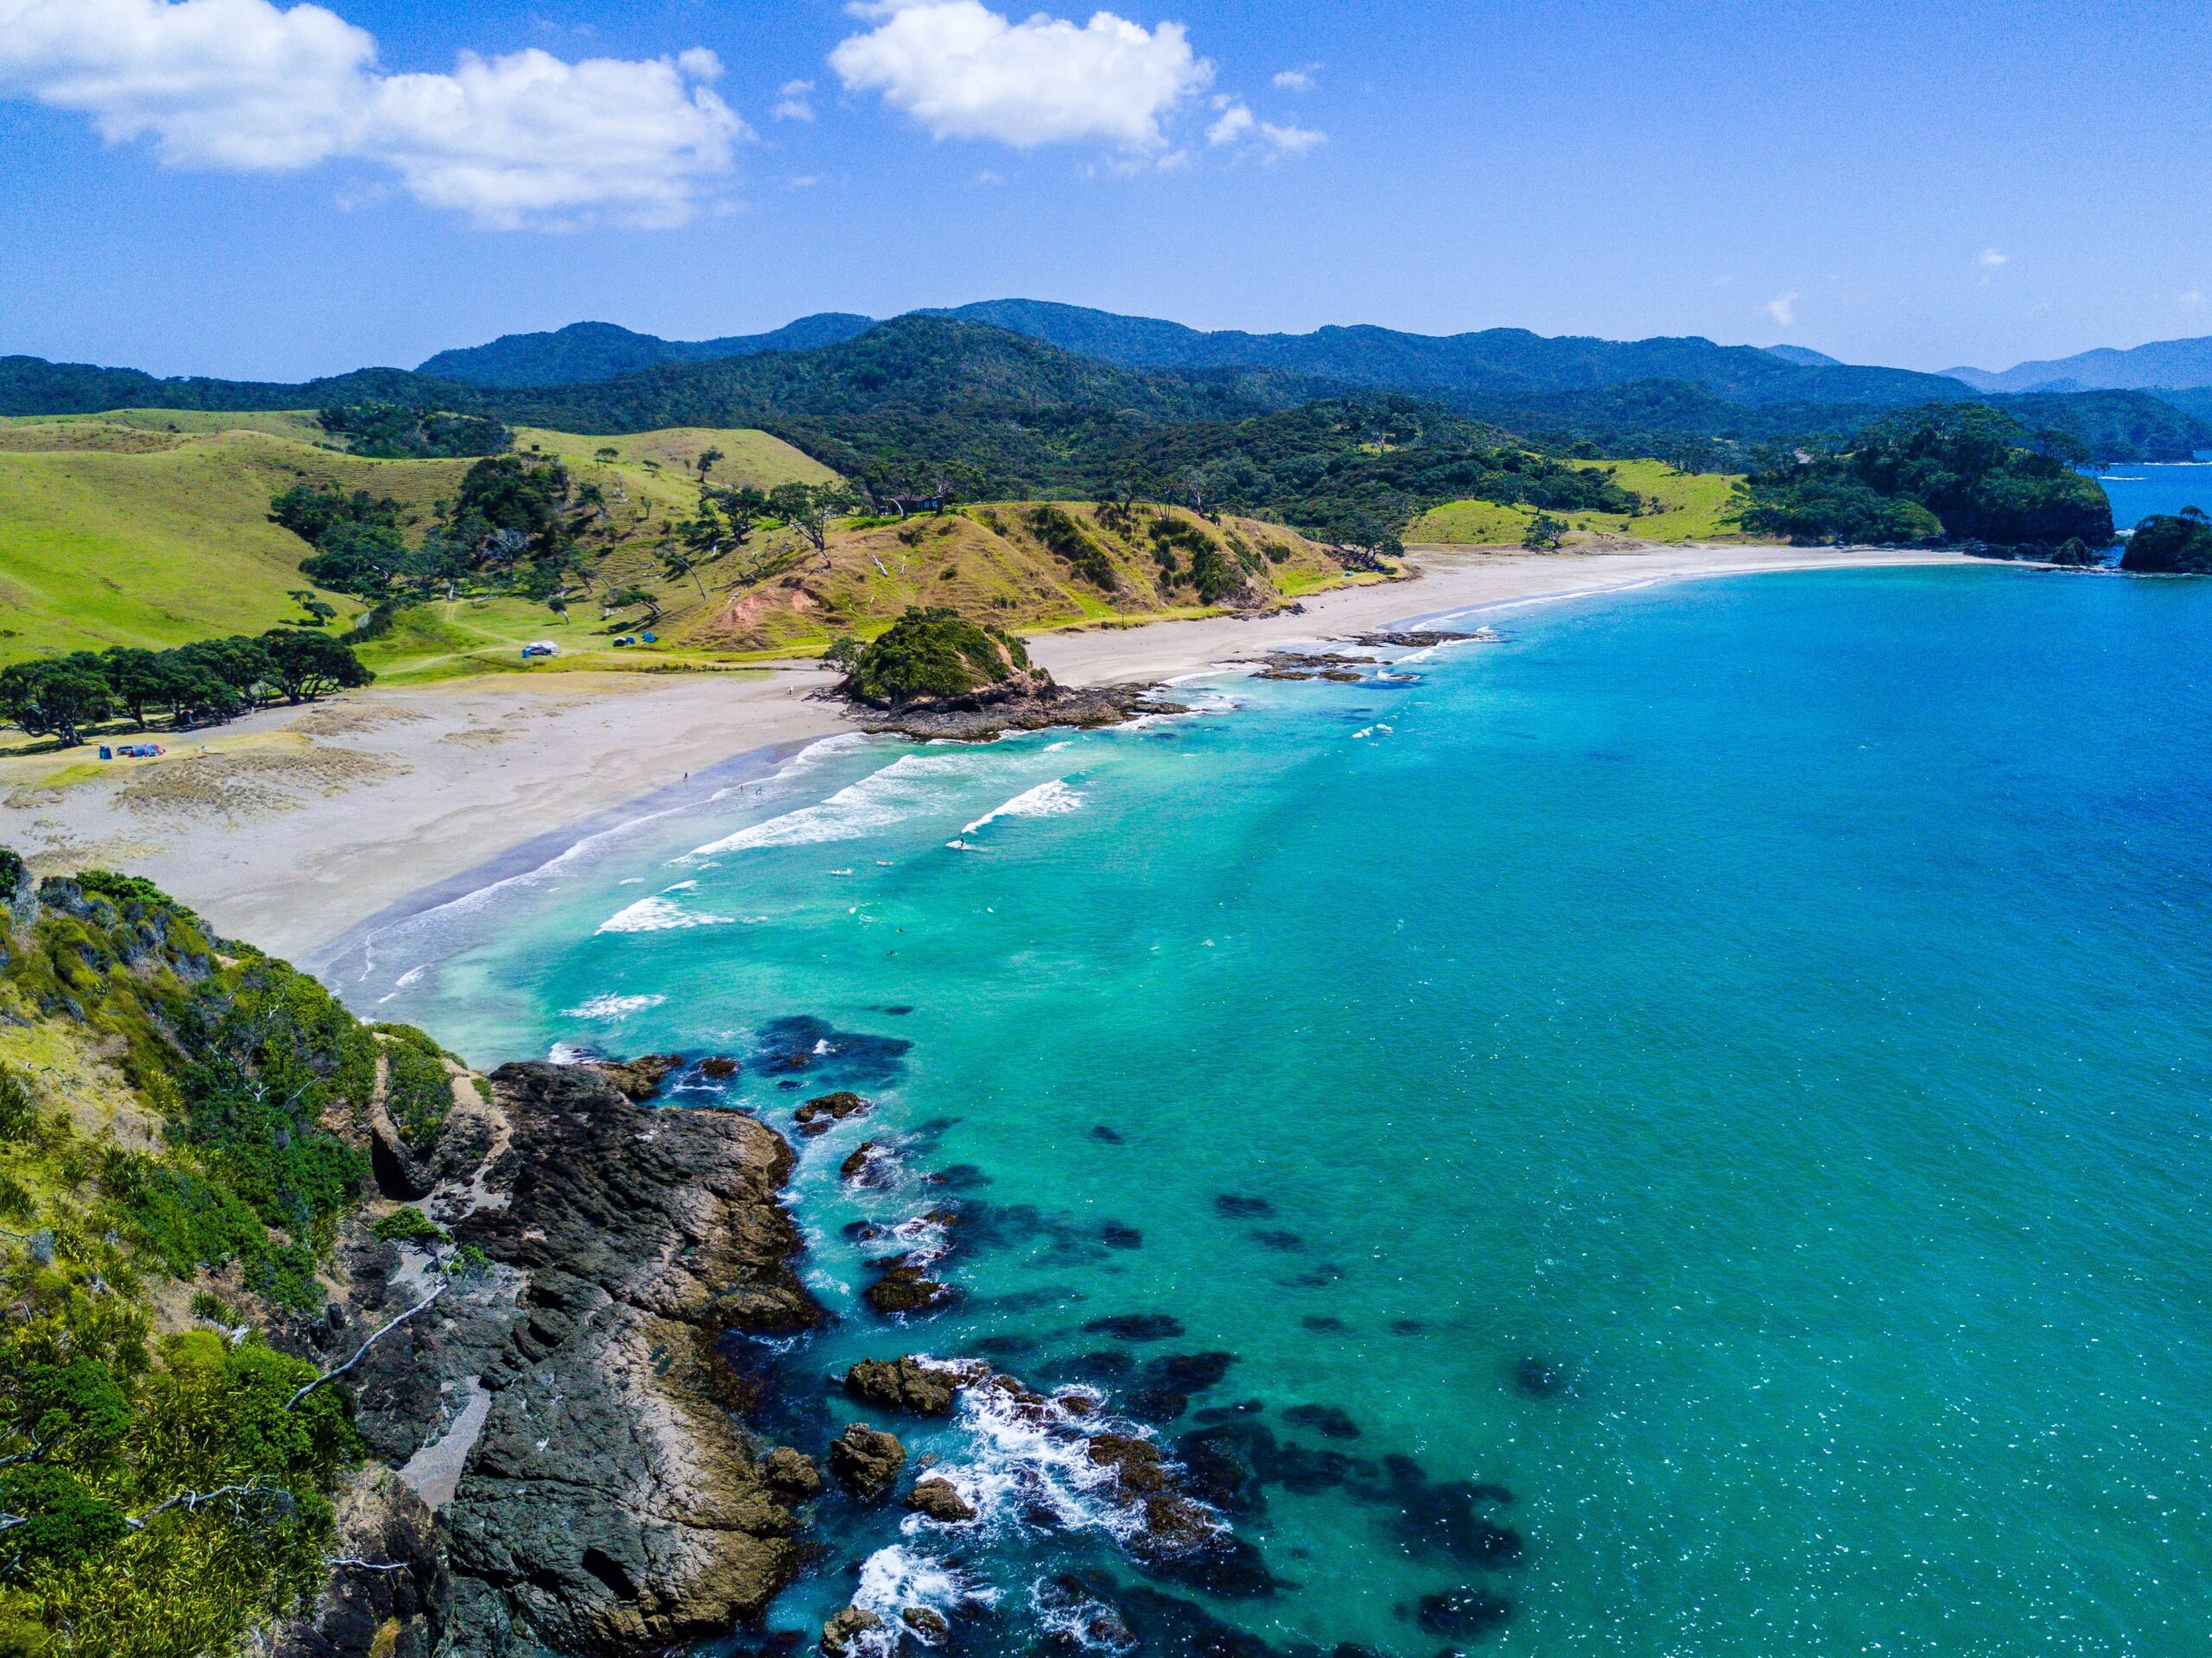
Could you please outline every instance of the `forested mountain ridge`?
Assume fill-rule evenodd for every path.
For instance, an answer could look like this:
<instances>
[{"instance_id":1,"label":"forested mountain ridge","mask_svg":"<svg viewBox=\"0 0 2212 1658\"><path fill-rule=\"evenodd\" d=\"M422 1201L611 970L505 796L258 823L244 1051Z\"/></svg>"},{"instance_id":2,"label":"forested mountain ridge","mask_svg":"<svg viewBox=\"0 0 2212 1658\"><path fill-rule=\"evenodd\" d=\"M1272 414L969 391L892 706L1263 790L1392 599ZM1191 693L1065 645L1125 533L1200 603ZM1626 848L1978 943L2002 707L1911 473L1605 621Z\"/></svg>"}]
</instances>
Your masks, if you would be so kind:
<instances>
[{"instance_id":1,"label":"forested mountain ridge","mask_svg":"<svg viewBox=\"0 0 2212 1658\"><path fill-rule=\"evenodd\" d=\"M850 340L875 326L874 319L853 314L820 312L769 332L697 341L672 341L601 321L578 322L555 331L506 335L480 346L440 351L417 366L418 374L488 388L549 386L607 380L669 362L702 362L777 352L807 351Z\"/></svg>"}]
</instances>

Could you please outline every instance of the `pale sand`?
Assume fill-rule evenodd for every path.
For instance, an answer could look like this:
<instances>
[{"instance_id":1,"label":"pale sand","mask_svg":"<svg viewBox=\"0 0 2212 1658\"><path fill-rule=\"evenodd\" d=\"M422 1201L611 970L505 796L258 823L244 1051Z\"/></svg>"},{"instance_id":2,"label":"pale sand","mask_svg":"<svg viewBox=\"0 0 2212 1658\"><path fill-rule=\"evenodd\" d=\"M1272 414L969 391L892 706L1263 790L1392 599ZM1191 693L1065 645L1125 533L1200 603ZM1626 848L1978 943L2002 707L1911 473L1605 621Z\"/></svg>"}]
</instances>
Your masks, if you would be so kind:
<instances>
[{"instance_id":1,"label":"pale sand","mask_svg":"<svg viewBox=\"0 0 2212 1658\"><path fill-rule=\"evenodd\" d=\"M315 708L264 711L202 737L166 742L161 760L86 763L88 753L0 758L0 842L22 851L41 873L105 865L145 876L201 912L219 931L313 966L331 943L366 920L529 848L530 844L661 791L689 788L684 777L747 762L765 770L807 741L851 728L837 706L817 696L834 677L808 664L765 672L673 676L531 673L393 690L371 689ZM1696 575L1849 566L1961 562L1956 556L1721 547L1543 556L1415 549L1419 578L1313 596L1300 615L1173 622L1052 634L1031 640L1032 654L1068 684L1161 680L1261 655L1268 649L1473 607L1617 589Z\"/></svg>"}]
</instances>

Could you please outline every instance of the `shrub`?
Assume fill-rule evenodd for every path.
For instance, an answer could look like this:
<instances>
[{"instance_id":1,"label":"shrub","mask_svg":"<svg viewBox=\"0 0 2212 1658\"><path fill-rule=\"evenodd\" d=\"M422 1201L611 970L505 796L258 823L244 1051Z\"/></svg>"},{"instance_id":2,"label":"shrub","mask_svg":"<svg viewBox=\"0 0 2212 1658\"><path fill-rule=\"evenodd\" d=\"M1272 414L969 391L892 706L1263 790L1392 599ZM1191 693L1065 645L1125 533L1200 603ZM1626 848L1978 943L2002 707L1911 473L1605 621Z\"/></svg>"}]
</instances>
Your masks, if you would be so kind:
<instances>
[{"instance_id":1,"label":"shrub","mask_svg":"<svg viewBox=\"0 0 2212 1658\"><path fill-rule=\"evenodd\" d=\"M1069 563L1079 575L1103 590L1112 592L1119 586L1113 567L1103 551L1071 516L1058 506L1046 505L1033 508L1028 516L1029 526L1042 545Z\"/></svg>"},{"instance_id":2,"label":"shrub","mask_svg":"<svg viewBox=\"0 0 2212 1658\"><path fill-rule=\"evenodd\" d=\"M864 649L846 683L850 693L869 702L894 705L925 697L959 696L992 687L1029 670L1031 663L1021 643L1002 630L968 621L952 609L910 607L893 626Z\"/></svg>"},{"instance_id":3,"label":"shrub","mask_svg":"<svg viewBox=\"0 0 2212 1658\"><path fill-rule=\"evenodd\" d=\"M375 1236L386 1242L440 1243L449 1242L449 1235L419 1210L410 1207L402 1207L378 1220L372 1229Z\"/></svg>"}]
</instances>

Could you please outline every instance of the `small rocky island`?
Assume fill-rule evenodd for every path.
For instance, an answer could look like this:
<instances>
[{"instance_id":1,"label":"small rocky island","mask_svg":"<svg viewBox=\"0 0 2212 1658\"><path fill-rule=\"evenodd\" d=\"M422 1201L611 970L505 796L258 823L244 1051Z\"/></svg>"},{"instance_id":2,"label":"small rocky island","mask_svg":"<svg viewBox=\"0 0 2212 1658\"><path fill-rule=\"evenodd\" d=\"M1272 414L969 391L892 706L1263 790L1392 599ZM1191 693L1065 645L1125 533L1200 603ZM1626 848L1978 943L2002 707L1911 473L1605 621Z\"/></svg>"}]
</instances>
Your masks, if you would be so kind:
<instances>
[{"instance_id":1,"label":"small rocky island","mask_svg":"<svg viewBox=\"0 0 2212 1658\"><path fill-rule=\"evenodd\" d=\"M1143 714L1184 712L1182 706L1155 698L1147 686L1120 685L1077 689L1063 687L1032 661L1019 638L1000 628L971 621L951 608L912 607L874 641L858 650L836 693L857 706L864 729L925 738L988 740L1011 730L1111 725Z\"/></svg>"}]
</instances>

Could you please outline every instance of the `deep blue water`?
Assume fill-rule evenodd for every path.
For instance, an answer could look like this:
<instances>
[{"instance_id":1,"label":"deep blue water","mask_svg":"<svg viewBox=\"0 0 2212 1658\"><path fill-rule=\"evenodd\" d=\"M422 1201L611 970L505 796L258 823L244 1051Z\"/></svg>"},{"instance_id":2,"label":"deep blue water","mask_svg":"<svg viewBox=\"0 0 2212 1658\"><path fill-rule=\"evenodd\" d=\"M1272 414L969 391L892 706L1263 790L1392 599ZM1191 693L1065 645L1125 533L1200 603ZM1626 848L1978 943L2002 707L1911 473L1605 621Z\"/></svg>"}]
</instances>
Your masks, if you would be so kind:
<instances>
[{"instance_id":1,"label":"deep blue water","mask_svg":"<svg viewBox=\"0 0 2212 1658\"><path fill-rule=\"evenodd\" d=\"M2151 514L2174 514L2192 505L2212 512L2212 462L2132 465L2107 468L2098 478L2112 503L2116 529L2130 529Z\"/></svg>"},{"instance_id":2,"label":"deep blue water","mask_svg":"<svg viewBox=\"0 0 2212 1658\"><path fill-rule=\"evenodd\" d=\"M1154 1633L1196 1610L1281 1648L1345 1642L1428 1658L1422 1598L1467 1588L1510 1610L1465 1646L1536 1655L2184 1655L2206 1651L2212 1468L2211 585L1986 568L1752 576L1498 614L1505 642L1430 652L1362 685L1224 681L1202 717L969 747L831 744L776 785L739 791L379 940L374 972L340 986L361 1010L416 1020L483 1063L573 1043L744 1057L734 1085L687 1084L679 1101L788 1114L819 1089L855 1086L876 1107L806 1147L796 1191L835 1331L784 1353L777 1430L811 1449L855 1413L825 1382L856 1355L979 1351L1040 1385L1087 1381L1169 1451L1273 1445L1277 1459L1238 1526L1274 1579L1270 1593L1216 1597L1144 1568L1124 1545L1130 1521L1067 1439L982 1413L907 1435L986 1510L981 1534L830 1502L830 1554L778 1616L808 1632L844 1602L950 1608L970 1650L1024 1652L1068 1619L1068 1569ZM901 1327L855 1299L884 1242L845 1236L951 1207L957 1310ZM836 1168L864 1138L887 1147L900 1173L887 1190L848 1188Z\"/></svg>"}]
</instances>

